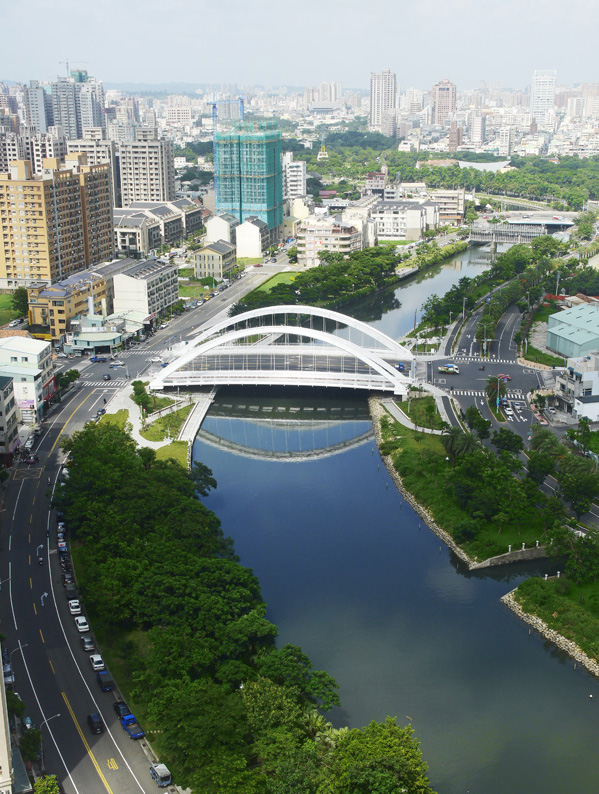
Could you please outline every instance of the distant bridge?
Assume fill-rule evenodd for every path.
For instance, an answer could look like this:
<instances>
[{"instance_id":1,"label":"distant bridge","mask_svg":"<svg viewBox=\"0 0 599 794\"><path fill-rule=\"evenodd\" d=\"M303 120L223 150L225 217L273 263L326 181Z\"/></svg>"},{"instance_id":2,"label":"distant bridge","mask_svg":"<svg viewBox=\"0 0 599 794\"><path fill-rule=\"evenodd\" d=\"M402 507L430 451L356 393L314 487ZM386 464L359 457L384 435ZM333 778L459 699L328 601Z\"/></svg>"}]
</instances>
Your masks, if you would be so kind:
<instances>
[{"instance_id":1,"label":"distant bridge","mask_svg":"<svg viewBox=\"0 0 599 794\"><path fill-rule=\"evenodd\" d=\"M390 392L404 396L412 382L411 375L398 371L395 365L401 361L408 371L414 358L411 352L380 331L360 321L334 311L308 306L288 306L280 305L250 311L215 324L195 337L181 355L158 373L151 383L151 388L157 390L167 387L202 387L220 385L281 385L343 388Z\"/></svg>"},{"instance_id":2,"label":"distant bridge","mask_svg":"<svg viewBox=\"0 0 599 794\"><path fill-rule=\"evenodd\" d=\"M515 225L501 224L475 224L470 227L469 241L472 243L485 244L511 243L512 244L529 243L538 236L547 235L548 231L547 226L542 224L519 224Z\"/></svg>"}]
</instances>

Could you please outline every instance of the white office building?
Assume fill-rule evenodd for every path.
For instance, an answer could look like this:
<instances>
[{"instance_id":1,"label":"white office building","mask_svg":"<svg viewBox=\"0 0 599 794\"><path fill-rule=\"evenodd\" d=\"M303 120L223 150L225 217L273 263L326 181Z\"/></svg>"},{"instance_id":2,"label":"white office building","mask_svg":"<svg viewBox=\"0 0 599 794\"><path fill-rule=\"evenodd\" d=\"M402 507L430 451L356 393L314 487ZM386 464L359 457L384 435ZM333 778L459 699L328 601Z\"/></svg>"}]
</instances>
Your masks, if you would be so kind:
<instances>
[{"instance_id":1,"label":"white office building","mask_svg":"<svg viewBox=\"0 0 599 794\"><path fill-rule=\"evenodd\" d=\"M283 155L283 198L292 200L306 195L306 184L307 174L305 161L294 161L292 152L285 152Z\"/></svg>"},{"instance_id":2,"label":"white office building","mask_svg":"<svg viewBox=\"0 0 599 794\"><path fill-rule=\"evenodd\" d=\"M178 265L166 263L160 260L150 259L136 262L124 271L115 275L113 280L114 290L114 313L117 314L131 310L142 313L149 321L179 301L178 286Z\"/></svg>"},{"instance_id":3,"label":"white office building","mask_svg":"<svg viewBox=\"0 0 599 794\"><path fill-rule=\"evenodd\" d=\"M56 392L56 383L52 363L52 345L48 342L21 336L11 336L0 339L0 375L13 377L13 388L20 421L27 424L34 424L42 417L44 402L48 402Z\"/></svg>"},{"instance_id":4,"label":"white office building","mask_svg":"<svg viewBox=\"0 0 599 794\"><path fill-rule=\"evenodd\" d=\"M396 108L396 99L397 89L396 74L387 69L379 73L371 73L370 82L370 104L369 127L370 131L377 131L382 132L384 127L387 131L390 126L390 119L395 118Z\"/></svg>"},{"instance_id":5,"label":"white office building","mask_svg":"<svg viewBox=\"0 0 599 794\"><path fill-rule=\"evenodd\" d=\"M534 70L533 75L531 89L531 114L540 126L547 123L549 115L553 112L555 101L555 89L557 72L554 70Z\"/></svg>"}]
</instances>

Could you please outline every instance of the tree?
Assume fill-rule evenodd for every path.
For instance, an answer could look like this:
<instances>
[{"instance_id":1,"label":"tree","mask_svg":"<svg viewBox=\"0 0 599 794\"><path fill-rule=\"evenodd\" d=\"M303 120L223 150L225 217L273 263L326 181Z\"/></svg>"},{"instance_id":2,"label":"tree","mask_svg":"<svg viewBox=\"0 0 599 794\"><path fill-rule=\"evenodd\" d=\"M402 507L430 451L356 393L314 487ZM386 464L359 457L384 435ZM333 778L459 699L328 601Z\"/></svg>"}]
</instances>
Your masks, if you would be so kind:
<instances>
[{"instance_id":1,"label":"tree","mask_svg":"<svg viewBox=\"0 0 599 794\"><path fill-rule=\"evenodd\" d=\"M504 397L506 393L506 385L504 379L501 379L496 376L489 376L485 390L488 398L490 402L494 407L500 399Z\"/></svg>"},{"instance_id":2,"label":"tree","mask_svg":"<svg viewBox=\"0 0 599 794\"><path fill-rule=\"evenodd\" d=\"M572 509L578 518L589 510L594 499L599 493L599 477L594 471L588 470L575 470L571 468L565 471L561 470L558 473L558 479L560 486L560 493Z\"/></svg>"},{"instance_id":3,"label":"tree","mask_svg":"<svg viewBox=\"0 0 599 794\"><path fill-rule=\"evenodd\" d=\"M510 430L503 428L501 428L493 433L492 443L498 450L504 450L513 454L518 454L523 448L524 444L522 438L517 434Z\"/></svg>"},{"instance_id":4,"label":"tree","mask_svg":"<svg viewBox=\"0 0 599 794\"><path fill-rule=\"evenodd\" d=\"M13 692L7 688L6 691L6 695L7 707L9 716L21 717L24 713L25 709L25 703Z\"/></svg>"},{"instance_id":5,"label":"tree","mask_svg":"<svg viewBox=\"0 0 599 794\"><path fill-rule=\"evenodd\" d=\"M442 432L441 441L450 460L453 469L457 458L471 451L476 447L476 442L471 434L463 432L460 428L453 426L444 428Z\"/></svg>"},{"instance_id":6,"label":"tree","mask_svg":"<svg viewBox=\"0 0 599 794\"><path fill-rule=\"evenodd\" d=\"M208 496L209 491L217 487L217 483L213 476L213 473L211 469L199 461L195 461L189 476L193 483L197 492L204 497Z\"/></svg>"},{"instance_id":7,"label":"tree","mask_svg":"<svg viewBox=\"0 0 599 794\"><path fill-rule=\"evenodd\" d=\"M38 759L40 752L41 733L38 729L32 728L24 733L21 737L19 747L24 760L29 761L34 761Z\"/></svg>"},{"instance_id":8,"label":"tree","mask_svg":"<svg viewBox=\"0 0 599 794\"><path fill-rule=\"evenodd\" d=\"M11 300L11 306L14 311L23 316L27 316L28 312L28 295L26 287L19 287L13 292Z\"/></svg>"},{"instance_id":9,"label":"tree","mask_svg":"<svg viewBox=\"0 0 599 794\"><path fill-rule=\"evenodd\" d=\"M470 405L466 411L465 417L469 428L474 429L480 441L489 437L490 433L491 421L484 418L476 406Z\"/></svg>"},{"instance_id":10,"label":"tree","mask_svg":"<svg viewBox=\"0 0 599 794\"><path fill-rule=\"evenodd\" d=\"M547 476L555 470L555 459L550 453L539 451L531 450L528 457L528 469L527 476L535 483L539 485L543 482Z\"/></svg>"},{"instance_id":11,"label":"tree","mask_svg":"<svg viewBox=\"0 0 599 794\"><path fill-rule=\"evenodd\" d=\"M426 775L427 767L423 760L419 745L410 727L398 727L394 718L388 717L381 723L372 722L363 729L352 729L340 737L325 767L326 784L319 789L330 794L369 794L373 792L380 794L399 794L404 791L413 794L433 794Z\"/></svg>"},{"instance_id":12,"label":"tree","mask_svg":"<svg viewBox=\"0 0 599 794\"><path fill-rule=\"evenodd\" d=\"M54 775L46 775L39 778L34 782L33 789L34 794L60 794L60 786L57 777Z\"/></svg>"}]
</instances>

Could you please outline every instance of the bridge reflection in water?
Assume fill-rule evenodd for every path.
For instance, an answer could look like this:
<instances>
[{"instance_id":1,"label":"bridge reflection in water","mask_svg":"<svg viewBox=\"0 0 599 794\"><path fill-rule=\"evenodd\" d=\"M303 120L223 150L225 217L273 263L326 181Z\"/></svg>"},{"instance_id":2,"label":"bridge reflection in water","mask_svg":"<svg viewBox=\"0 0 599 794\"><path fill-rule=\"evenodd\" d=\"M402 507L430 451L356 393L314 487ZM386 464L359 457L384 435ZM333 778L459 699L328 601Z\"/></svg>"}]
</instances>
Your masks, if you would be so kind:
<instances>
[{"instance_id":1,"label":"bridge reflection in water","mask_svg":"<svg viewBox=\"0 0 599 794\"><path fill-rule=\"evenodd\" d=\"M301 396L283 401L250 396L242 401L225 395L214 404L197 435L197 440L244 457L282 462L298 462L326 458L366 443L374 438L366 402L346 401L320 401Z\"/></svg>"}]
</instances>

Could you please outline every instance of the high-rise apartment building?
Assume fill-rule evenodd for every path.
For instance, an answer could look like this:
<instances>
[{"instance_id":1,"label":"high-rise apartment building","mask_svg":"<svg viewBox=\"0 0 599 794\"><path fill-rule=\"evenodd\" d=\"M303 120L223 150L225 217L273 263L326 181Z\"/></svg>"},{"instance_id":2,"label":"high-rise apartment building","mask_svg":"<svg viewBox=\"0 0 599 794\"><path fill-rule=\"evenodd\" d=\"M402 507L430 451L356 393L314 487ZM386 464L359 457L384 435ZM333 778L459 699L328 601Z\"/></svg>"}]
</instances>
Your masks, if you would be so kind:
<instances>
[{"instance_id":1,"label":"high-rise apartment building","mask_svg":"<svg viewBox=\"0 0 599 794\"><path fill-rule=\"evenodd\" d=\"M283 198L290 199L300 198L306 195L307 170L305 161L295 161L292 152L285 152L283 155Z\"/></svg>"},{"instance_id":2,"label":"high-rise apartment building","mask_svg":"<svg viewBox=\"0 0 599 794\"><path fill-rule=\"evenodd\" d=\"M534 70L533 75L531 89L531 115L538 124L545 124L547 120L547 115L553 110L555 101L555 89L557 72L554 70Z\"/></svg>"},{"instance_id":3,"label":"high-rise apartment building","mask_svg":"<svg viewBox=\"0 0 599 794\"><path fill-rule=\"evenodd\" d=\"M125 208L135 201L148 201L163 202L175 200L174 150L172 142L156 139L156 129L135 128L135 140L121 142L119 149L119 164L121 188L121 204Z\"/></svg>"},{"instance_id":4,"label":"high-rise apartment building","mask_svg":"<svg viewBox=\"0 0 599 794\"><path fill-rule=\"evenodd\" d=\"M76 140L70 140L66 142L67 153L86 153L87 165L97 165L103 163L109 163L111 173L113 197L112 198L113 206L117 206L117 196L116 147L114 141L108 139L104 130L98 127L91 127L84 131L82 139Z\"/></svg>"},{"instance_id":5,"label":"high-rise apartment building","mask_svg":"<svg viewBox=\"0 0 599 794\"><path fill-rule=\"evenodd\" d=\"M511 126L502 126L499 131L498 152L499 156L508 157L512 154L514 143L514 128Z\"/></svg>"},{"instance_id":6,"label":"high-rise apartment building","mask_svg":"<svg viewBox=\"0 0 599 794\"><path fill-rule=\"evenodd\" d=\"M389 126L389 118L395 117L396 109L396 97L397 89L396 74L387 69L379 73L371 73L370 82L370 104L369 127L370 131L377 131L382 132L384 126L388 132Z\"/></svg>"},{"instance_id":7,"label":"high-rise apartment building","mask_svg":"<svg viewBox=\"0 0 599 794\"><path fill-rule=\"evenodd\" d=\"M283 222L283 191L282 136L274 121L257 123L238 123L232 132L216 132L215 137L215 160L216 204L217 212L226 212L232 214L242 223L250 216L254 216L267 223L269 230L277 229Z\"/></svg>"},{"instance_id":8,"label":"high-rise apartment building","mask_svg":"<svg viewBox=\"0 0 599 794\"><path fill-rule=\"evenodd\" d=\"M105 127L104 104L104 92L102 83L83 71L72 71L70 78L60 78L52 84L52 103L54 124L62 127L66 137L70 139L80 139L86 127Z\"/></svg>"},{"instance_id":9,"label":"high-rise apartment building","mask_svg":"<svg viewBox=\"0 0 599 794\"><path fill-rule=\"evenodd\" d=\"M470 126L469 131L470 141L475 144L481 144L485 142L486 138L486 116L479 111L475 111L470 118Z\"/></svg>"},{"instance_id":10,"label":"high-rise apartment building","mask_svg":"<svg viewBox=\"0 0 599 794\"><path fill-rule=\"evenodd\" d=\"M113 247L111 184L109 165L87 166L84 155L67 155L64 168L56 158L45 159L41 175L33 174L30 160L17 160L10 164L8 173L0 174L0 221L2 240L0 247L0 287L11 289L42 280L52 282L112 257Z\"/></svg>"},{"instance_id":11,"label":"high-rise apartment building","mask_svg":"<svg viewBox=\"0 0 599 794\"><path fill-rule=\"evenodd\" d=\"M46 133L50 127L54 125L52 98L50 85L41 83L37 81L30 81L29 86L24 87L24 97L26 125L39 133Z\"/></svg>"},{"instance_id":12,"label":"high-rise apartment building","mask_svg":"<svg viewBox=\"0 0 599 794\"><path fill-rule=\"evenodd\" d=\"M449 79L444 79L433 86L431 93L432 117L432 123L435 125L443 125L447 118L455 113L456 107L456 87Z\"/></svg>"}]
</instances>

